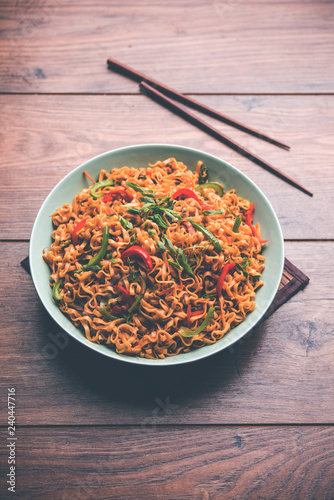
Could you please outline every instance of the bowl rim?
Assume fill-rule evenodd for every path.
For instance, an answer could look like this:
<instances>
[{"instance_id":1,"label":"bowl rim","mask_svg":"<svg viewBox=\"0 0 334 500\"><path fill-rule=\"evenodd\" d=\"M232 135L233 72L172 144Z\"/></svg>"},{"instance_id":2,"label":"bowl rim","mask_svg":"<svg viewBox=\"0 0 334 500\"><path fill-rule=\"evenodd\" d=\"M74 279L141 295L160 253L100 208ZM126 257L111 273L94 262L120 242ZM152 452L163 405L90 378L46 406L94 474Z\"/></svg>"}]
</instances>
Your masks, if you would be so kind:
<instances>
[{"instance_id":1,"label":"bowl rim","mask_svg":"<svg viewBox=\"0 0 334 500\"><path fill-rule=\"evenodd\" d=\"M259 324L272 303L275 297L279 287L284 268L284 241L281 227L277 216L271 204L266 196L263 192L248 176L228 162L216 156L201 150L187 146L164 143L141 143L141 144L125 146L113 149L102 153L90 158L73 169L64 176L52 189L44 200L37 214L32 228L29 246L29 256L31 275L38 296L47 312L52 318L68 335L87 347L109 358L137 365L152 366L174 366L198 361L223 351L239 341L247 335L253 332L255 326ZM101 345L89 341L81 330L73 325L73 324L65 315L61 314L81 335L77 336L63 325L59 323L58 319L47 304L38 281L37 273L32 256L39 224L39 220L43 217L44 209L50 199L63 183L76 172L87 170L87 166L99 159L113 154L126 153L135 150L144 150L148 148L172 148L175 152L179 151L184 153L189 152L204 156L208 158L221 163L229 169L236 173L257 192L270 209L278 230L279 241L280 245L280 259L276 285L273 287L267 304L263 309L260 315L247 330L241 334L239 338L233 339L228 343L215 350L205 350L206 347L217 346L219 342L226 338L225 336L220 339L214 344L202 347L191 351L192 356L183 360L183 354L191 354L189 353L181 353L177 355L160 359L150 359L119 354L111 348L107 350L101 350ZM230 331L232 331L240 325L238 325ZM253 314L255 310L249 314Z\"/></svg>"}]
</instances>

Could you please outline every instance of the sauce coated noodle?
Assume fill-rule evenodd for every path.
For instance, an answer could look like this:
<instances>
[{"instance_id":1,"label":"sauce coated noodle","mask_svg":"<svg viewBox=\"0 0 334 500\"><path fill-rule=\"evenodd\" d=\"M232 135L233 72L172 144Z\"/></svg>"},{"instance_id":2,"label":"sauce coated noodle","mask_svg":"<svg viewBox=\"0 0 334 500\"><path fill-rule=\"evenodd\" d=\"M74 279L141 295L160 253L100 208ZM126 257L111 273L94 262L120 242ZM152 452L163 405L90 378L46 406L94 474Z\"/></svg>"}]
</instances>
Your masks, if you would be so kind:
<instances>
[{"instance_id":1,"label":"sauce coated noodle","mask_svg":"<svg viewBox=\"0 0 334 500\"><path fill-rule=\"evenodd\" d=\"M196 191L199 202L194 198L181 196L176 199L154 200L169 196L183 188L193 191L198 187L200 161L194 173L182 163L172 158L152 164L147 168L113 168L110 173L101 170L98 181L113 180L115 184L99 188L101 197L95 199L91 194L92 185L78 194L73 201L58 208L52 216L54 227L51 247L44 250L43 257L50 267L52 284L60 280L58 307L76 326L80 327L91 342L109 345L118 353L156 359L179 354L214 343L242 321L255 307L255 290L264 283L260 278L264 269L264 258L261 254L262 245L245 220L245 213L250 207L250 201L239 197L233 189L221 196L214 188L204 188ZM103 227L109 225L109 235L106 253L99 263L101 270L76 272L100 251L103 237ZM139 246L149 253L153 269L149 272L142 258L121 259L122 253L133 245ZM163 251L164 234L176 249L181 249L193 274L187 273L169 251ZM145 212L145 205L149 208L150 197L129 186L128 181L151 195L151 203L170 207L175 220L162 209L154 212L160 214L161 221L149 210ZM179 328L188 326L192 330L198 328L207 316L210 307L216 309L206 328L196 335L185 338ZM224 266L231 261L240 265L227 274L224 280L220 298L216 292L217 282ZM207 229L221 245L220 253L206 234L184 223L189 218ZM76 245L72 241L72 233L77 224L87 218L78 233ZM142 292L142 297L135 309L129 313L129 307ZM237 233L233 229L237 216L242 219ZM107 319L100 309L108 310L114 319ZM202 213L204 208L224 213ZM256 224L256 232L260 235L260 226ZM125 289L121 294L116 285ZM105 193L113 193L108 200Z\"/></svg>"}]
</instances>

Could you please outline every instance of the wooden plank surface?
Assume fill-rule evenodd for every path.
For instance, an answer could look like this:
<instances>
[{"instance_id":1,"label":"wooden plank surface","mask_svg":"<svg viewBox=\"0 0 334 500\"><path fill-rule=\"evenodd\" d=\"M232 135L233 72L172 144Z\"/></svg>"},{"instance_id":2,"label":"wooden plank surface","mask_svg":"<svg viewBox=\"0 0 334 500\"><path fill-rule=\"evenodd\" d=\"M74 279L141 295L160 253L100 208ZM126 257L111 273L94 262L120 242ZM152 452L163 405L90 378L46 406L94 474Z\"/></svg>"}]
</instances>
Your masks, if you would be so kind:
<instances>
[{"instance_id":1,"label":"wooden plank surface","mask_svg":"<svg viewBox=\"0 0 334 500\"><path fill-rule=\"evenodd\" d=\"M334 19L332 2L304 1L282 2L278 0L265 1L231 0L196 1L190 0L152 3L141 0L131 4L105 0L97 0L93 6L90 0L50 0L10 2L3 0L1 4L2 38L0 53L0 91L7 92L137 92L138 86L124 78L108 72L104 61L110 56L120 60L183 92L220 93L306 93L333 92Z\"/></svg>"},{"instance_id":2,"label":"wooden plank surface","mask_svg":"<svg viewBox=\"0 0 334 500\"><path fill-rule=\"evenodd\" d=\"M11 386L16 387L19 423L23 425L123 425L128 424L151 428L156 425L171 424L230 424L333 423L334 375L332 368L334 353L333 311L334 287L328 278L328 267L323 262L332 263L334 258L334 242L300 243L286 243L286 256L310 277L310 284L254 330L253 334L228 350L196 363L168 368L139 367L107 359L68 339L50 319L36 296L30 276L18 264L27 254L27 243L1 243L1 294L2 310L0 363L2 367L2 391ZM0 413L3 422L6 415Z\"/></svg>"},{"instance_id":3,"label":"wooden plank surface","mask_svg":"<svg viewBox=\"0 0 334 500\"><path fill-rule=\"evenodd\" d=\"M2 135L1 140L2 153L0 176L0 239L28 239L38 210L46 196L61 178L79 164L102 152L127 145L151 142L173 143L198 148L227 160L239 168L255 182L267 195L279 217L285 239L330 239L334 237L334 228L326 215L331 213L334 199L333 188L334 172L330 159L334 154L334 96L200 96L203 102L236 118L256 128L261 129L291 145L291 151L287 152L222 124L217 126L255 153L264 158L313 191L315 195L312 199L295 189L181 119L144 96L30 96L9 95L0 97ZM214 119L208 119L211 123L218 124Z\"/></svg>"},{"instance_id":4,"label":"wooden plank surface","mask_svg":"<svg viewBox=\"0 0 334 500\"><path fill-rule=\"evenodd\" d=\"M149 433L140 427L110 428L21 428L18 432L18 441L20 460L17 494L19 498L48 499L53 500L82 498L80 499L155 500L186 499L197 500L259 500L332 500L334 491L333 486L334 463L333 456L334 432L332 427L280 427L268 428L234 426L229 428L169 427L152 429ZM0 457L5 458L4 448L0 448ZM12 498L8 492L2 498Z\"/></svg>"}]
</instances>

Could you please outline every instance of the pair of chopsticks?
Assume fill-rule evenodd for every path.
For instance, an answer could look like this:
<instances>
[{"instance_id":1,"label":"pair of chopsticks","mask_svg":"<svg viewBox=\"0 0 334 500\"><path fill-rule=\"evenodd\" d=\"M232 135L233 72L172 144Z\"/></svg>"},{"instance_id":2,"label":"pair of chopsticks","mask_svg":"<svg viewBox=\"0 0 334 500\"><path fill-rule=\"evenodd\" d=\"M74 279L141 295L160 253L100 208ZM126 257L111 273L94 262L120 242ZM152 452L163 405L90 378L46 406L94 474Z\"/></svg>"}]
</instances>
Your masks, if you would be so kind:
<instances>
[{"instance_id":1,"label":"pair of chopsticks","mask_svg":"<svg viewBox=\"0 0 334 500\"><path fill-rule=\"evenodd\" d=\"M290 147L258 131L240 123L227 116L222 114L159 82L125 65L114 59L110 58L106 61L109 68L140 83L140 90L146 95L173 112L199 128L240 154L310 196L314 196L311 192L270 164L252 153L247 149L183 107L176 103L175 100L204 113L236 128L286 150L290 150Z\"/></svg>"}]
</instances>

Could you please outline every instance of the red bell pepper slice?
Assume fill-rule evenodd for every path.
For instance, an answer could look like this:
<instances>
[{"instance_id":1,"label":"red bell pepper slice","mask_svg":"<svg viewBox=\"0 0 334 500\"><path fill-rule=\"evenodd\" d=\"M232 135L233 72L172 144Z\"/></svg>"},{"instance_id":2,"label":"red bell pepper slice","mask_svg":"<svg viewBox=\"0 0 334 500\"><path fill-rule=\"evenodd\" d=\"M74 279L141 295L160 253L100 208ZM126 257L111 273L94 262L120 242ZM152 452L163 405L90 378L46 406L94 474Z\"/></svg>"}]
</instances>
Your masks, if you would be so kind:
<instances>
[{"instance_id":1,"label":"red bell pepper slice","mask_svg":"<svg viewBox=\"0 0 334 500\"><path fill-rule=\"evenodd\" d=\"M204 313L204 310L194 310L196 311L192 311L190 314L190 317L192 317L200 315Z\"/></svg>"},{"instance_id":2,"label":"red bell pepper slice","mask_svg":"<svg viewBox=\"0 0 334 500\"><path fill-rule=\"evenodd\" d=\"M204 310L201 310L191 311L191 306L192 305L188 304L187 309L187 325L189 329L190 327L190 319L195 316L200 315L204 313Z\"/></svg>"},{"instance_id":3,"label":"red bell pepper slice","mask_svg":"<svg viewBox=\"0 0 334 500\"><path fill-rule=\"evenodd\" d=\"M253 216L255 208L254 204L252 203L250 206L249 210L246 211L245 215L246 219L246 223L250 228L254 237L256 237L260 243L262 245L268 241L269 240L262 240L259 236L256 229L252 223L253 219Z\"/></svg>"},{"instance_id":4,"label":"red bell pepper slice","mask_svg":"<svg viewBox=\"0 0 334 500\"><path fill-rule=\"evenodd\" d=\"M111 191L102 196L101 200L106 203L110 201L114 198L119 198L117 199L123 198L126 202L131 202L133 198L131 194L127 191L123 189L118 189Z\"/></svg>"},{"instance_id":5,"label":"red bell pepper slice","mask_svg":"<svg viewBox=\"0 0 334 500\"><path fill-rule=\"evenodd\" d=\"M150 256L148 252L143 248L137 245L135 245L131 247L124 251L121 257L124 263L128 257L132 257L133 256L137 257L141 257L148 271L152 271L153 267L153 264Z\"/></svg>"},{"instance_id":6,"label":"red bell pepper slice","mask_svg":"<svg viewBox=\"0 0 334 500\"><path fill-rule=\"evenodd\" d=\"M74 228L72 232L72 241L73 245L77 245L78 243L78 232L83 228L85 224L88 219L87 218L82 220L74 227Z\"/></svg>"},{"instance_id":7,"label":"red bell pepper slice","mask_svg":"<svg viewBox=\"0 0 334 500\"><path fill-rule=\"evenodd\" d=\"M193 227L189 221L185 220L181 222L181 223L185 225L187 229L189 234L194 234L195 232L194 228Z\"/></svg>"},{"instance_id":8,"label":"red bell pepper slice","mask_svg":"<svg viewBox=\"0 0 334 500\"><path fill-rule=\"evenodd\" d=\"M122 295L128 304L131 305L132 303L132 298L130 294L124 287L117 285L116 286L115 284L114 289L120 291Z\"/></svg>"},{"instance_id":9,"label":"red bell pepper slice","mask_svg":"<svg viewBox=\"0 0 334 500\"><path fill-rule=\"evenodd\" d=\"M180 197L192 198L200 204L201 210L210 210L214 208L212 207L202 203L199 199L195 192L189 189L186 188L182 188L178 190L172 195L172 199L176 199Z\"/></svg>"},{"instance_id":10,"label":"red bell pepper slice","mask_svg":"<svg viewBox=\"0 0 334 500\"><path fill-rule=\"evenodd\" d=\"M128 310L128 306L119 306L115 305L110 311L111 314L114 315L118 316L122 314L127 312Z\"/></svg>"},{"instance_id":11,"label":"red bell pepper slice","mask_svg":"<svg viewBox=\"0 0 334 500\"><path fill-rule=\"evenodd\" d=\"M118 316L124 313L126 313L131 306L133 302L133 299L128 291L123 287L119 285L115 285L113 290L116 290L120 292L125 300L127 304L122 306L116 305L110 310L110 313L114 315Z\"/></svg>"},{"instance_id":12,"label":"red bell pepper slice","mask_svg":"<svg viewBox=\"0 0 334 500\"><path fill-rule=\"evenodd\" d=\"M175 287L175 285L173 285L173 286L164 290L160 290L162 291L158 292L159 296L167 295L169 293L173 292Z\"/></svg>"},{"instance_id":13,"label":"red bell pepper slice","mask_svg":"<svg viewBox=\"0 0 334 500\"><path fill-rule=\"evenodd\" d=\"M217 293L218 297L221 297L223 284L226 276L228 272L234 271L236 268L236 266L234 262L230 262L224 266L218 280L217 285Z\"/></svg>"}]
</instances>

